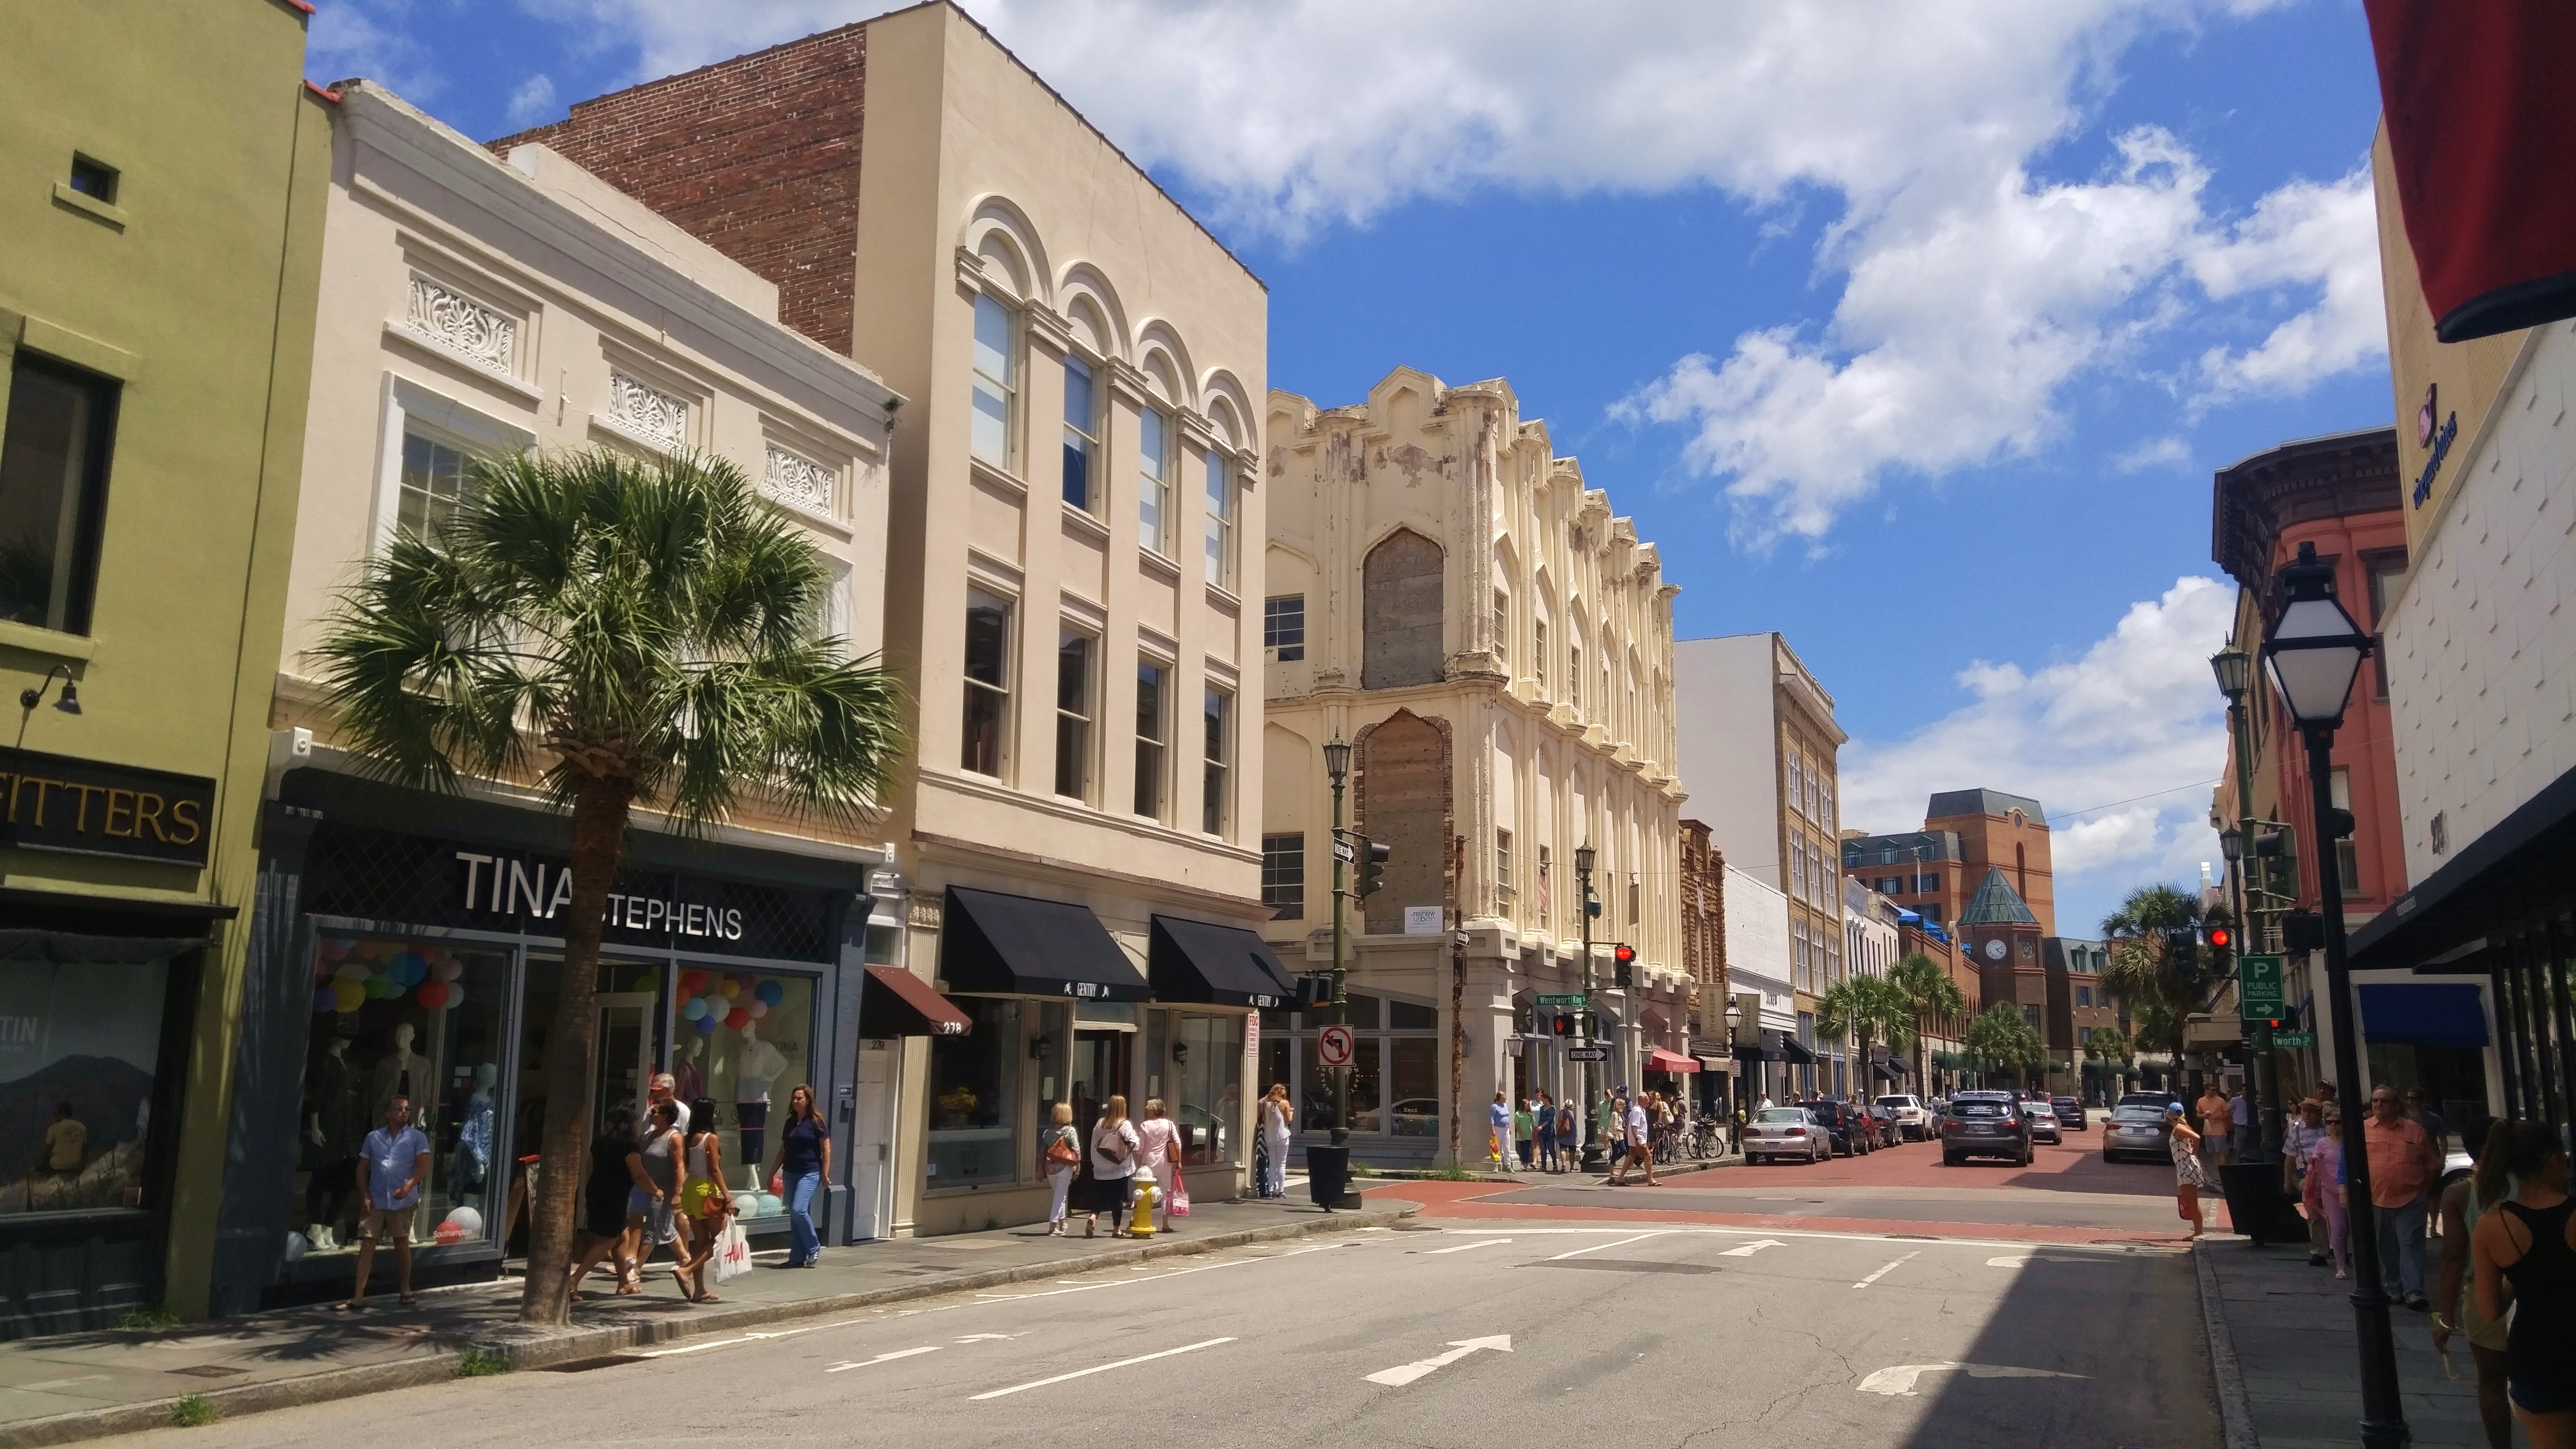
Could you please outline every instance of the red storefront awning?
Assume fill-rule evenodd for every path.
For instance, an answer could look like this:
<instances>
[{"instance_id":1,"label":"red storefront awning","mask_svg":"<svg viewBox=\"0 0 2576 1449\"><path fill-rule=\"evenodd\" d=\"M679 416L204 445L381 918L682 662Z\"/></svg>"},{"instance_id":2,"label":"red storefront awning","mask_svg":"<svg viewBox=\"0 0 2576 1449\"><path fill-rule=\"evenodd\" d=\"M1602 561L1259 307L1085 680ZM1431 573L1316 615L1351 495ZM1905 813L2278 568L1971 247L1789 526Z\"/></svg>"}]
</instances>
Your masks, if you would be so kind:
<instances>
[{"instance_id":1,"label":"red storefront awning","mask_svg":"<svg viewBox=\"0 0 2576 1449\"><path fill-rule=\"evenodd\" d=\"M1701 1069L1699 1062L1694 1058L1677 1054L1661 1048L1652 1048L1645 1064L1645 1071L1676 1074L1693 1073Z\"/></svg>"}]
</instances>

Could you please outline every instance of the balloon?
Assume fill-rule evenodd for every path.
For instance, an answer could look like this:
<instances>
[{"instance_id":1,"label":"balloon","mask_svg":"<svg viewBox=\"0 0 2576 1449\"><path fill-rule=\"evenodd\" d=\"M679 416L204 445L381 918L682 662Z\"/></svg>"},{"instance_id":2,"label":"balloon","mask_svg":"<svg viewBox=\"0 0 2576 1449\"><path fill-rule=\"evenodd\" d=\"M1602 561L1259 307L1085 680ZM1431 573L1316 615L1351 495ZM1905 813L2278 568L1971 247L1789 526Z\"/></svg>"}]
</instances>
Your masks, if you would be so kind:
<instances>
[{"instance_id":1,"label":"balloon","mask_svg":"<svg viewBox=\"0 0 2576 1449\"><path fill-rule=\"evenodd\" d=\"M314 963L314 974L316 981L327 981L332 975L334 968L333 963L327 959L317 954Z\"/></svg>"},{"instance_id":2,"label":"balloon","mask_svg":"<svg viewBox=\"0 0 2576 1449\"><path fill-rule=\"evenodd\" d=\"M719 1023L713 1015L702 1015L695 1019L696 1030L702 1035L712 1035Z\"/></svg>"},{"instance_id":3,"label":"balloon","mask_svg":"<svg viewBox=\"0 0 2576 1449\"><path fill-rule=\"evenodd\" d=\"M746 1006L738 1009L755 1020L765 1017L770 1009L767 1003L762 1002L755 998Z\"/></svg>"},{"instance_id":4,"label":"balloon","mask_svg":"<svg viewBox=\"0 0 2576 1449\"><path fill-rule=\"evenodd\" d=\"M466 994L461 983L447 983L443 1009L453 1009L462 1004Z\"/></svg>"},{"instance_id":5,"label":"balloon","mask_svg":"<svg viewBox=\"0 0 2576 1449\"><path fill-rule=\"evenodd\" d=\"M690 999L680 1008L680 1015L685 1019L693 1022L703 1019L707 1014L705 1003L697 999Z\"/></svg>"},{"instance_id":6,"label":"balloon","mask_svg":"<svg viewBox=\"0 0 2576 1449\"><path fill-rule=\"evenodd\" d=\"M434 1010L441 1009L447 1004L449 989L447 983L431 981L422 985L417 989L416 998L421 1006Z\"/></svg>"},{"instance_id":7,"label":"balloon","mask_svg":"<svg viewBox=\"0 0 2576 1449\"><path fill-rule=\"evenodd\" d=\"M326 985L316 989L313 997L312 1008L315 1014L332 1011L337 1007L338 993L333 987Z\"/></svg>"},{"instance_id":8,"label":"balloon","mask_svg":"<svg viewBox=\"0 0 2576 1449\"><path fill-rule=\"evenodd\" d=\"M362 960L372 960L378 957L383 948L383 943L371 940L357 942L351 949L351 954Z\"/></svg>"},{"instance_id":9,"label":"balloon","mask_svg":"<svg viewBox=\"0 0 2576 1449\"><path fill-rule=\"evenodd\" d=\"M678 994L684 997L692 997L702 994L707 981L707 974L702 970L693 969L681 972L677 982Z\"/></svg>"},{"instance_id":10,"label":"balloon","mask_svg":"<svg viewBox=\"0 0 2576 1449\"><path fill-rule=\"evenodd\" d=\"M427 961L414 951L404 951L391 958L388 973L404 985L414 984L427 977Z\"/></svg>"},{"instance_id":11,"label":"balloon","mask_svg":"<svg viewBox=\"0 0 2576 1449\"><path fill-rule=\"evenodd\" d=\"M464 970L464 964L450 956L433 964L432 971L438 980L444 982L454 982L460 978Z\"/></svg>"},{"instance_id":12,"label":"balloon","mask_svg":"<svg viewBox=\"0 0 2576 1449\"><path fill-rule=\"evenodd\" d=\"M760 1217L782 1215L785 1211L785 1206L781 1199L771 1194L763 1193L756 1198L756 1211L750 1215Z\"/></svg>"},{"instance_id":13,"label":"balloon","mask_svg":"<svg viewBox=\"0 0 2576 1449\"><path fill-rule=\"evenodd\" d=\"M365 962L353 959L340 962L332 974L337 979L363 981L370 973Z\"/></svg>"},{"instance_id":14,"label":"balloon","mask_svg":"<svg viewBox=\"0 0 2576 1449\"><path fill-rule=\"evenodd\" d=\"M757 1215L759 1200L756 1195L748 1192L738 1192L732 1195L732 1201L735 1212L738 1216L747 1217Z\"/></svg>"},{"instance_id":15,"label":"balloon","mask_svg":"<svg viewBox=\"0 0 2576 1449\"><path fill-rule=\"evenodd\" d=\"M347 1014L356 1012L367 996L365 989L358 981L347 978L337 979L331 988L334 999L334 1008L338 1013Z\"/></svg>"},{"instance_id":16,"label":"balloon","mask_svg":"<svg viewBox=\"0 0 2576 1449\"><path fill-rule=\"evenodd\" d=\"M442 1245L453 1245L481 1236L483 1228L480 1214L474 1208L461 1206L451 1210L435 1229L435 1240Z\"/></svg>"},{"instance_id":17,"label":"balloon","mask_svg":"<svg viewBox=\"0 0 2576 1449\"><path fill-rule=\"evenodd\" d=\"M738 1032L752 1019L746 1009L736 1007L725 1016L724 1023L727 1027Z\"/></svg>"},{"instance_id":18,"label":"balloon","mask_svg":"<svg viewBox=\"0 0 2576 1449\"><path fill-rule=\"evenodd\" d=\"M320 954L326 958L335 962L347 954L352 943L348 941L332 939L323 941L320 946Z\"/></svg>"},{"instance_id":19,"label":"balloon","mask_svg":"<svg viewBox=\"0 0 2576 1449\"><path fill-rule=\"evenodd\" d=\"M718 994L711 992L702 998L708 1015L712 1018L721 1020L730 1007L725 998Z\"/></svg>"},{"instance_id":20,"label":"balloon","mask_svg":"<svg viewBox=\"0 0 2576 1449\"><path fill-rule=\"evenodd\" d=\"M635 992L659 995L661 980L659 972L648 972L639 975L630 983L629 990Z\"/></svg>"},{"instance_id":21,"label":"balloon","mask_svg":"<svg viewBox=\"0 0 2576 1449\"><path fill-rule=\"evenodd\" d=\"M755 997L766 1006L777 1007L783 1000L784 991L782 983L775 981L762 981L755 989Z\"/></svg>"},{"instance_id":22,"label":"balloon","mask_svg":"<svg viewBox=\"0 0 2576 1449\"><path fill-rule=\"evenodd\" d=\"M719 989L723 997L729 1000L737 996L742 991L742 984L737 978L728 977L723 980Z\"/></svg>"}]
</instances>

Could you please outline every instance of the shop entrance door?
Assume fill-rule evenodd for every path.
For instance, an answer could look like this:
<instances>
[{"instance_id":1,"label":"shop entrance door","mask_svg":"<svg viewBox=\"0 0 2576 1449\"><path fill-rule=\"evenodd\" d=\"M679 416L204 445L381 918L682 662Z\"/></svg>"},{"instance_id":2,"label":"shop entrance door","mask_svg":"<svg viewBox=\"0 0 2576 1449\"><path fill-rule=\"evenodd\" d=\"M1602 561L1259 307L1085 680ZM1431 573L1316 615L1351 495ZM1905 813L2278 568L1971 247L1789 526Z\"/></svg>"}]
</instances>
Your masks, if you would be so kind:
<instances>
[{"instance_id":1,"label":"shop entrance door","mask_svg":"<svg viewBox=\"0 0 2576 1449\"><path fill-rule=\"evenodd\" d=\"M633 1111L639 1131L646 1125L649 1089L655 1066L654 1014L659 998L653 993L600 993L596 998L598 1018L592 1091L593 1113L589 1136L596 1139L610 1113L622 1107Z\"/></svg>"},{"instance_id":2,"label":"shop entrance door","mask_svg":"<svg viewBox=\"0 0 2576 1449\"><path fill-rule=\"evenodd\" d=\"M1127 1093L1134 1032L1113 1030L1078 1030L1070 1063L1068 1093L1086 1150L1076 1180L1090 1181L1088 1142L1108 1097ZM1141 1103L1129 1102L1129 1117L1135 1117Z\"/></svg>"},{"instance_id":3,"label":"shop entrance door","mask_svg":"<svg viewBox=\"0 0 2576 1449\"><path fill-rule=\"evenodd\" d=\"M891 1041L863 1040L859 1044L855 1124L851 1178L853 1205L849 1236L853 1242L887 1236L891 1215L891 1165L894 1153L897 1051Z\"/></svg>"}]
</instances>

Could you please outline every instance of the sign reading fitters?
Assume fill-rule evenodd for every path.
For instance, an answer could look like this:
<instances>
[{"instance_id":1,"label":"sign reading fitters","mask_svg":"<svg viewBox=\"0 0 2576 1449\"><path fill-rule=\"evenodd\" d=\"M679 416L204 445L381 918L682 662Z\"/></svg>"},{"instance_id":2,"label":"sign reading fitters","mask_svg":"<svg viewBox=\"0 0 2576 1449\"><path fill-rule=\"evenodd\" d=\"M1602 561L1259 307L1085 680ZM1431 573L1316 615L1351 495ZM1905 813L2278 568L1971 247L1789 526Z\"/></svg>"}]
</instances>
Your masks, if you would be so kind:
<instances>
[{"instance_id":1,"label":"sign reading fitters","mask_svg":"<svg viewBox=\"0 0 2576 1449\"><path fill-rule=\"evenodd\" d=\"M209 779L0 747L0 844L22 849L133 858L202 867L208 862L215 782Z\"/></svg>"},{"instance_id":2,"label":"sign reading fitters","mask_svg":"<svg viewBox=\"0 0 2576 1449\"><path fill-rule=\"evenodd\" d=\"M463 903L466 909L550 920L571 900L570 867L555 868L551 892L548 885L549 864L516 858L457 850L454 858L465 866ZM651 933L669 932L680 936L738 940L743 937L743 916L738 908L611 891L606 898L605 922L610 926Z\"/></svg>"}]
</instances>

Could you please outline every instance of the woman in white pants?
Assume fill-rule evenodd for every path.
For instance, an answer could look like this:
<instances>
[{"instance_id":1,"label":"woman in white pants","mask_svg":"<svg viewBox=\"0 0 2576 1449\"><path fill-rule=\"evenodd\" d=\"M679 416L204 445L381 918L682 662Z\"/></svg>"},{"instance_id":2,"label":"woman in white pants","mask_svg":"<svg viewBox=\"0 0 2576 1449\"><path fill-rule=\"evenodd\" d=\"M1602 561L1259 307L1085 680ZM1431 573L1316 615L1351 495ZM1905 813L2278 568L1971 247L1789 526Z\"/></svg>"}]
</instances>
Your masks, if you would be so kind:
<instances>
[{"instance_id":1,"label":"woman in white pants","mask_svg":"<svg viewBox=\"0 0 2576 1449\"><path fill-rule=\"evenodd\" d=\"M1260 1190L1262 1196L1272 1198L1286 1197L1285 1178L1290 1147L1294 1110L1285 1083L1275 1083L1260 1102L1258 1127L1267 1153L1264 1178Z\"/></svg>"},{"instance_id":2,"label":"woman in white pants","mask_svg":"<svg viewBox=\"0 0 2576 1449\"><path fill-rule=\"evenodd\" d=\"M1062 1236L1065 1231L1069 1190L1080 1165L1080 1138L1073 1124L1073 1110L1070 1102L1058 1102L1053 1107L1050 1126L1041 1136L1040 1146L1041 1168L1051 1185L1050 1236Z\"/></svg>"}]
</instances>

